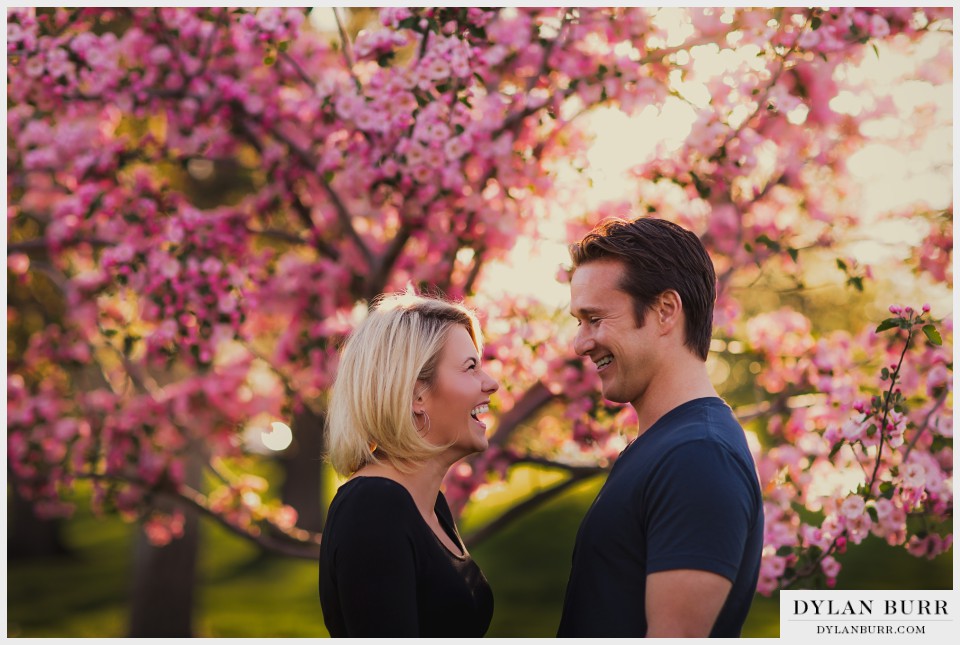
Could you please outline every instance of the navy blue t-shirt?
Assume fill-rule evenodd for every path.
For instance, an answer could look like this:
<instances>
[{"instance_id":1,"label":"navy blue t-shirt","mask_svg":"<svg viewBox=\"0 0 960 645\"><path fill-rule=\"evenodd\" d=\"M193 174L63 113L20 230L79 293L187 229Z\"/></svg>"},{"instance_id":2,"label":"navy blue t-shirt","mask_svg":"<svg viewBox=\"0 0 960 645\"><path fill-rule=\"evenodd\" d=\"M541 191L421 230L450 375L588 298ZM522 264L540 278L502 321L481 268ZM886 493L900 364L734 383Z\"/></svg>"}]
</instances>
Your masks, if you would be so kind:
<instances>
[{"instance_id":1,"label":"navy blue t-shirt","mask_svg":"<svg viewBox=\"0 0 960 645\"><path fill-rule=\"evenodd\" d=\"M646 636L645 591L647 574L661 571L688 569L711 571L732 581L732 588L710 635L717 637L738 637L754 596L758 579L763 537L763 508L756 468L742 429L729 408L719 397L690 400L667 413L623 451L581 524L576 541L558 637Z\"/></svg>"}]
</instances>

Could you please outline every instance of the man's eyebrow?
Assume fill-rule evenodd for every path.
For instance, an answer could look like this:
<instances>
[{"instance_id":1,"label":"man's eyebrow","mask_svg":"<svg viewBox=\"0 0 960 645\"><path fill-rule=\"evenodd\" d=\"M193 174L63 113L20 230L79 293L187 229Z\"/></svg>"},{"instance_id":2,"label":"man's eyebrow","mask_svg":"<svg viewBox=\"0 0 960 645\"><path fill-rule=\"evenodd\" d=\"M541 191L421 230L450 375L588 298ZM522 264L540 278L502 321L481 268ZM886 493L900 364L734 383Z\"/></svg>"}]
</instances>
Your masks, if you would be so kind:
<instances>
[{"instance_id":1,"label":"man's eyebrow","mask_svg":"<svg viewBox=\"0 0 960 645\"><path fill-rule=\"evenodd\" d=\"M570 315L574 317L586 316L598 313L602 311L602 309L598 307L590 306L582 307L578 309L570 311Z\"/></svg>"}]
</instances>

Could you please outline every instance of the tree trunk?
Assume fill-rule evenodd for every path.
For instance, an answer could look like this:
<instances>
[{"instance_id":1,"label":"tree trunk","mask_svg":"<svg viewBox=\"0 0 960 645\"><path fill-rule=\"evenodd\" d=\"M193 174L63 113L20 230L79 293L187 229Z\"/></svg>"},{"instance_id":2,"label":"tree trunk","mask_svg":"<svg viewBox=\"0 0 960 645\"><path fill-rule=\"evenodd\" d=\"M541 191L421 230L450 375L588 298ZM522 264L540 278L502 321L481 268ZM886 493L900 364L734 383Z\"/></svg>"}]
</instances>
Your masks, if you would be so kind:
<instances>
[{"instance_id":1,"label":"tree trunk","mask_svg":"<svg viewBox=\"0 0 960 645\"><path fill-rule=\"evenodd\" d=\"M129 637L160 637L177 638L193 636L193 612L197 557L199 542L199 518L193 509L183 508L185 518L183 537L172 541L162 548L151 545L142 527L138 532L134 553L134 563ZM188 458L186 482L196 488L201 475L199 458ZM174 511L175 503L165 500L155 506L160 510L166 512Z\"/></svg>"},{"instance_id":2,"label":"tree trunk","mask_svg":"<svg viewBox=\"0 0 960 645\"><path fill-rule=\"evenodd\" d=\"M292 507L298 512L297 527L311 531L322 531L325 518L325 506L323 502L322 455L325 445L325 429L324 416L315 414L307 408L295 417L293 427L294 441L279 459L285 474L281 490L281 500Z\"/></svg>"},{"instance_id":3,"label":"tree trunk","mask_svg":"<svg viewBox=\"0 0 960 645\"><path fill-rule=\"evenodd\" d=\"M13 485L9 486L7 517L8 526L7 541L7 556L9 560L37 557L64 555L71 552L64 542L62 534L62 522L58 519L41 519L36 516L32 503L22 497ZM9 482L13 483L13 476L8 471Z\"/></svg>"}]
</instances>

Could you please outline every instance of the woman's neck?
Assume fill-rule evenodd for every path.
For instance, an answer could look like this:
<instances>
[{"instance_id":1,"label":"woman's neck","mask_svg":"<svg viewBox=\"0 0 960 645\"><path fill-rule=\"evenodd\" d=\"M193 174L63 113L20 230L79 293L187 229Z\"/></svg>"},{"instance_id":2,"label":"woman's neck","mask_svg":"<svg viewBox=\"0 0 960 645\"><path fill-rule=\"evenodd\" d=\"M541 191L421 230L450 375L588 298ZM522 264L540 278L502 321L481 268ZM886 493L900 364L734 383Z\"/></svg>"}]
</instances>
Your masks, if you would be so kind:
<instances>
[{"instance_id":1,"label":"woman's neck","mask_svg":"<svg viewBox=\"0 0 960 645\"><path fill-rule=\"evenodd\" d=\"M387 461L374 464L368 464L354 474L359 477L365 476L382 477L398 482L408 490L423 518L430 518L433 514L441 483L449 467L429 460L416 465L413 471L407 472L401 471Z\"/></svg>"}]
</instances>

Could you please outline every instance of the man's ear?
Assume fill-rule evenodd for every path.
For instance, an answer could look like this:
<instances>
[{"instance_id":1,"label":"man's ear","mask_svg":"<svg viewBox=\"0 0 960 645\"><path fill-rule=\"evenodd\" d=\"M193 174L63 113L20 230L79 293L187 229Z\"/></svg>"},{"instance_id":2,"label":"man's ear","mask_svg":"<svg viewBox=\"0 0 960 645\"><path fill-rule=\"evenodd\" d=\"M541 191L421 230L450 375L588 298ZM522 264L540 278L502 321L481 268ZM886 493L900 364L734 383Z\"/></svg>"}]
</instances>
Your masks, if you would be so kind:
<instances>
[{"instance_id":1,"label":"man's ear","mask_svg":"<svg viewBox=\"0 0 960 645\"><path fill-rule=\"evenodd\" d=\"M655 321L659 326L661 333L665 335L668 334L681 323L683 311L682 299L677 291L671 289L663 292L658 296L653 309L655 316Z\"/></svg>"}]
</instances>

